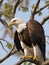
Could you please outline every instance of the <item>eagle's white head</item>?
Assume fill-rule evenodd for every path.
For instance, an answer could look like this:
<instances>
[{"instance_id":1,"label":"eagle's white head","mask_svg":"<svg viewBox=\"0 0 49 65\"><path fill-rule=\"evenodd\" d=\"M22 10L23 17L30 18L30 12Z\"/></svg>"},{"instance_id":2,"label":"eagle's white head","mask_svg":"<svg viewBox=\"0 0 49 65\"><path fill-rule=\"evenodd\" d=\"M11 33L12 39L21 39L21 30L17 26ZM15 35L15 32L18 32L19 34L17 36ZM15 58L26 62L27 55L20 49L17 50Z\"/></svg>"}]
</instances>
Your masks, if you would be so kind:
<instances>
[{"instance_id":1,"label":"eagle's white head","mask_svg":"<svg viewBox=\"0 0 49 65\"><path fill-rule=\"evenodd\" d=\"M16 26L17 33L18 31L19 33L24 29L26 28L26 24L24 23L22 19L18 18L14 18L11 20L10 21L8 24L9 27L13 27L11 26L14 25Z\"/></svg>"}]
</instances>

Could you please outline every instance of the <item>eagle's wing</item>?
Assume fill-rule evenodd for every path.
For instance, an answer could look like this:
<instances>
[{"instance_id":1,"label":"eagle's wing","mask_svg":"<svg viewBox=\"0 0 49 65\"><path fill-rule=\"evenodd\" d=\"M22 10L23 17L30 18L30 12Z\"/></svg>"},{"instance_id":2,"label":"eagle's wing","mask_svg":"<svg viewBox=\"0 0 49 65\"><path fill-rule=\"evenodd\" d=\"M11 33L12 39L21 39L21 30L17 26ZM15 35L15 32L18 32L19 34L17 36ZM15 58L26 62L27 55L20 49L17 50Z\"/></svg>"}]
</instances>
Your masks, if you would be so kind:
<instances>
[{"instance_id":1,"label":"eagle's wing","mask_svg":"<svg viewBox=\"0 0 49 65\"><path fill-rule=\"evenodd\" d=\"M35 21L31 20L28 22L28 29L30 38L32 43L35 45L37 44L41 51L43 55L45 61L45 37L43 28L39 23L34 20Z\"/></svg>"},{"instance_id":2,"label":"eagle's wing","mask_svg":"<svg viewBox=\"0 0 49 65\"><path fill-rule=\"evenodd\" d=\"M14 36L14 42L18 51L22 50L20 51L24 52L24 50L22 48L19 40L17 31L15 31Z\"/></svg>"}]
</instances>

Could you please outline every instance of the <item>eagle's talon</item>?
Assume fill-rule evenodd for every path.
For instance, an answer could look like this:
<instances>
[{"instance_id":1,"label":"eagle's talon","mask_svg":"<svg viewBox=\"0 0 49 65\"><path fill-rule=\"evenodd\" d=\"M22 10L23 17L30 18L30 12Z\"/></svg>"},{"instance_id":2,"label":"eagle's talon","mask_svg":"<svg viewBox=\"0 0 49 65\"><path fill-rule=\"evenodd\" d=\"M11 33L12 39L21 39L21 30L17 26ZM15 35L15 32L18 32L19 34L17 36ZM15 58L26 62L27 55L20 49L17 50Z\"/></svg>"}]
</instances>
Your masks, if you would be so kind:
<instances>
[{"instance_id":1,"label":"eagle's talon","mask_svg":"<svg viewBox=\"0 0 49 65\"><path fill-rule=\"evenodd\" d=\"M23 56L19 59L24 59L28 56Z\"/></svg>"},{"instance_id":2,"label":"eagle's talon","mask_svg":"<svg viewBox=\"0 0 49 65\"><path fill-rule=\"evenodd\" d=\"M33 56L22 56L21 59L33 59Z\"/></svg>"},{"instance_id":3,"label":"eagle's talon","mask_svg":"<svg viewBox=\"0 0 49 65\"><path fill-rule=\"evenodd\" d=\"M35 57L34 55L33 60L34 60L38 61L38 57Z\"/></svg>"}]
</instances>

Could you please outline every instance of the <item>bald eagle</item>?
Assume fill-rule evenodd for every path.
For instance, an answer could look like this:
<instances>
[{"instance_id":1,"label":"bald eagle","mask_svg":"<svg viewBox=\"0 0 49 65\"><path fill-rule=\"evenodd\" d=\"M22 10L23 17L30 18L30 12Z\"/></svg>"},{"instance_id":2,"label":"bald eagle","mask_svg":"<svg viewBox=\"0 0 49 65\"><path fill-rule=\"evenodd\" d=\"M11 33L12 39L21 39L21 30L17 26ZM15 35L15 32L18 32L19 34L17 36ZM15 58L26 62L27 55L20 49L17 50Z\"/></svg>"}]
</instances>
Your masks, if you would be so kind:
<instances>
[{"instance_id":1,"label":"bald eagle","mask_svg":"<svg viewBox=\"0 0 49 65\"><path fill-rule=\"evenodd\" d=\"M41 24L36 21L37 20L31 19L26 23L22 22L24 21L19 18L14 18L11 20L10 21L8 25L10 26L15 25L16 27L15 35L14 36L14 42L18 51L22 50L20 51L24 52L24 55L27 56L33 56L38 58L40 62L46 61L45 60L45 37L44 30Z\"/></svg>"}]
</instances>

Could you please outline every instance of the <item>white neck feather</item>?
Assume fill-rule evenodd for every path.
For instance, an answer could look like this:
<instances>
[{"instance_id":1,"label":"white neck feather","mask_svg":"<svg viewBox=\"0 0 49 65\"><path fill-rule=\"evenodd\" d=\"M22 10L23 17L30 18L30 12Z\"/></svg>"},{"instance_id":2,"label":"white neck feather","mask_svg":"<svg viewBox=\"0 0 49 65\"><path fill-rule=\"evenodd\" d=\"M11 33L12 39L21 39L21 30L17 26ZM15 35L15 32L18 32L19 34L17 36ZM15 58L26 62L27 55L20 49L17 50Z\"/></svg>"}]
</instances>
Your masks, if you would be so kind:
<instances>
[{"instance_id":1,"label":"white neck feather","mask_svg":"<svg viewBox=\"0 0 49 65\"><path fill-rule=\"evenodd\" d=\"M24 29L27 27L25 23L22 23L18 25L17 28L16 28L19 33Z\"/></svg>"}]
</instances>

